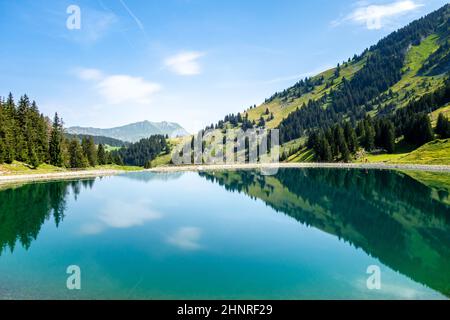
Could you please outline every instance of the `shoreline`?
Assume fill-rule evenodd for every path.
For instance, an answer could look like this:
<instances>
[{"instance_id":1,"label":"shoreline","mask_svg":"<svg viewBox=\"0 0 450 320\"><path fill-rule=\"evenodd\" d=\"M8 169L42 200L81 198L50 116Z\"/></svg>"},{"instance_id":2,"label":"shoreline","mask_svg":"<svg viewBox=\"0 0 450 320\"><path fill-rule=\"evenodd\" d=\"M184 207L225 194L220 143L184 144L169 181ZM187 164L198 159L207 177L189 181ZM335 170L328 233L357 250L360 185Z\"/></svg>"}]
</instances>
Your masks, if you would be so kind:
<instances>
[{"instance_id":1,"label":"shoreline","mask_svg":"<svg viewBox=\"0 0 450 320\"><path fill-rule=\"evenodd\" d=\"M5 175L0 175L0 186L9 184L25 182L36 182L43 181L62 180L66 180L88 178L96 177L111 176L127 172L128 171L122 170L90 170L88 171L71 171L48 173L25 174Z\"/></svg>"},{"instance_id":2,"label":"shoreline","mask_svg":"<svg viewBox=\"0 0 450 320\"><path fill-rule=\"evenodd\" d=\"M146 172L178 172L193 171L197 172L202 171L229 170L274 169L299 168L318 168L341 169L356 169L379 170L402 170L419 171L442 172L450 173L450 165L429 165L407 164L396 164L374 163L281 163L277 164L243 164L221 165L197 165L175 166L166 166L142 170Z\"/></svg>"},{"instance_id":3,"label":"shoreline","mask_svg":"<svg viewBox=\"0 0 450 320\"><path fill-rule=\"evenodd\" d=\"M148 169L137 170L131 172L152 172L159 173L182 172L194 172L224 170L245 170L264 169L271 170L291 168L318 168L341 169L355 169L378 170L400 170L437 172L450 173L450 165L426 165L404 164L368 163L363 164L361 163L281 163L279 164L243 164L221 165L197 165L175 166L165 166ZM57 172L51 173L24 174L6 175L0 175L0 186L13 183L46 181L57 180L66 180L82 178L87 178L107 176L112 176L123 173L130 172L125 170L92 170L88 171Z\"/></svg>"}]
</instances>

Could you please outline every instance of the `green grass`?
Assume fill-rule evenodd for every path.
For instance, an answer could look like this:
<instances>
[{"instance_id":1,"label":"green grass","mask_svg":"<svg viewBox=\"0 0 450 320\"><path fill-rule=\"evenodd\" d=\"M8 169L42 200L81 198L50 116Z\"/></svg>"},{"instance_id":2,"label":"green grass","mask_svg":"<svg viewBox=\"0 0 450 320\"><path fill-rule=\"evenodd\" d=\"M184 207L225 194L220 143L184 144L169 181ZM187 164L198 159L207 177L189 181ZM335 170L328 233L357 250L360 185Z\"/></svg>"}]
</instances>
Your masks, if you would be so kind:
<instances>
[{"instance_id":1,"label":"green grass","mask_svg":"<svg viewBox=\"0 0 450 320\"><path fill-rule=\"evenodd\" d=\"M108 145L105 145L105 151L109 152L116 151L120 150L122 148L120 147L116 147Z\"/></svg>"},{"instance_id":2,"label":"green grass","mask_svg":"<svg viewBox=\"0 0 450 320\"><path fill-rule=\"evenodd\" d=\"M63 172L69 172L74 170L63 168L57 167L47 164L42 164L37 168L33 168L26 164L21 162L14 161L12 164L0 164L0 175L16 175L39 174L43 174ZM112 170L135 171L142 170L141 167L130 166L108 165L101 165L103 166L90 167L82 170L90 171L97 170Z\"/></svg>"},{"instance_id":3,"label":"green grass","mask_svg":"<svg viewBox=\"0 0 450 320\"><path fill-rule=\"evenodd\" d=\"M360 163L364 163L367 158L367 162L372 163L387 163L398 160L399 159L409 154L407 153L400 153L398 154L376 154L378 155L369 154L362 158L356 160L355 162Z\"/></svg>"},{"instance_id":4,"label":"green grass","mask_svg":"<svg viewBox=\"0 0 450 320\"><path fill-rule=\"evenodd\" d=\"M423 40L418 46L411 46L406 56L401 80L390 88L397 96L387 100L382 105L394 104L400 107L406 106L409 102L435 90L444 84L444 77L440 76L426 76L419 73L420 69L432 53L434 53L439 47L439 35L431 35Z\"/></svg>"},{"instance_id":5,"label":"green grass","mask_svg":"<svg viewBox=\"0 0 450 320\"><path fill-rule=\"evenodd\" d=\"M450 139L444 140L435 140L426 144L420 148L414 149L409 145L406 144L402 141L397 144L396 151L394 154L368 154L354 162L361 163L367 161L370 163L381 163L404 164L440 165L450 165Z\"/></svg>"},{"instance_id":6,"label":"green grass","mask_svg":"<svg viewBox=\"0 0 450 320\"><path fill-rule=\"evenodd\" d=\"M350 63L341 66L340 76L334 80L334 84L327 88L326 87L326 83L330 81L334 76L335 68L330 69L323 72L312 78L318 78L322 76L324 77L324 83L321 85L316 87L312 92L305 94L298 98L290 100L284 101L277 99L268 103L264 103L256 108L246 110L250 121L254 120L257 122L260 118L262 116L266 118L265 113L266 109L269 109L274 115L274 120L266 122L266 126L270 129L275 128L291 113L302 106L302 105L310 100L315 100L321 98L325 93L329 93L331 89L336 89L342 82L342 78L351 79L355 73L363 67L365 63L365 58L355 63Z\"/></svg>"},{"instance_id":7,"label":"green grass","mask_svg":"<svg viewBox=\"0 0 450 320\"><path fill-rule=\"evenodd\" d=\"M307 148L303 148L296 153L292 155L292 156L288 158L287 162L294 163L314 162L315 155L313 150Z\"/></svg>"},{"instance_id":8,"label":"green grass","mask_svg":"<svg viewBox=\"0 0 450 320\"><path fill-rule=\"evenodd\" d=\"M403 140L401 140L396 143L395 152L392 154L383 153L379 154L373 154L369 153L360 158L355 160L356 163L362 163L366 162L373 163L387 163L395 161L402 158L406 156L416 149L414 146L410 145Z\"/></svg>"},{"instance_id":9,"label":"green grass","mask_svg":"<svg viewBox=\"0 0 450 320\"><path fill-rule=\"evenodd\" d=\"M143 169L142 167L136 166L125 166L110 164L112 165L101 165L94 167L90 167L85 170L112 170L131 171L138 171Z\"/></svg>"},{"instance_id":10,"label":"green grass","mask_svg":"<svg viewBox=\"0 0 450 320\"><path fill-rule=\"evenodd\" d=\"M67 170L66 169L53 166L47 164L43 164L36 168L35 169L28 165L21 162L15 161L11 164L0 164L0 174L6 174L10 175L21 174L43 174L48 173L63 172Z\"/></svg>"},{"instance_id":11,"label":"green grass","mask_svg":"<svg viewBox=\"0 0 450 320\"><path fill-rule=\"evenodd\" d=\"M409 50L406 56L402 79L391 88L396 96L385 101L382 105L393 103L399 106L404 106L412 100L430 92L443 85L444 77L440 76L424 76L419 74L420 69L429 56L439 48L439 35L431 35L423 40L418 46L412 46ZM343 77L350 79L365 65L365 59L355 63L351 63L341 66L340 76L334 80L334 84L330 87L326 89L326 84L334 77L335 67L325 71L312 78L324 77L324 84L316 87L313 91L295 99L287 100L276 99L268 103L264 103L256 108L246 110L250 120L255 120L257 123L261 116L267 119L265 112L267 109L274 114L274 120L266 122L266 126L270 129L275 128L291 113L311 99L315 100L320 98L326 93L337 88L341 84Z\"/></svg>"},{"instance_id":12,"label":"green grass","mask_svg":"<svg viewBox=\"0 0 450 320\"><path fill-rule=\"evenodd\" d=\"M164 166L170 165L171 161L172 155L171 153L167 154L164 154L160 155L153 160L151 162L151 168Z\"/></svg>"},{"instance_id":13,"label":"green grass","mask_svg":"<svg viewBox=\"0 0 450 320\"><path fill-rule=\"evenodd\" d=\"M407 164L417 164L440 165L450 165L450 139L443 140L435 140L426 144L425 145L398 159L391 161L392 163Z\"/></svg>"},{"instance_id":14,"label":"green grass","mask_svg":"<svg viewBox=\"0 0 450 320\"><path fill-rule=\"evenodd\" d=\"M190 136L185 137L171 138L167 141L170 149L170 153L163 153L158 156L153 160L151 162L151 166L152 168L156 167L167 166L171 164L172 154L172 152L176 146L180 144L189 143L190 140L191 142L191 136Z\"/></svg>"},{"instance_id":15,"label":"green grass","mask_svg":"<svg viewBox=\"0 0 450 320\"><path fill-rule=\"evenodd\" d=\"M437 119L440 113L443 113L443 115L450 119L450 104L447 104L447 105L434 111L434 112L430 114L431 121L434 128L436 125Z\"/></svg>"}]
</instances>

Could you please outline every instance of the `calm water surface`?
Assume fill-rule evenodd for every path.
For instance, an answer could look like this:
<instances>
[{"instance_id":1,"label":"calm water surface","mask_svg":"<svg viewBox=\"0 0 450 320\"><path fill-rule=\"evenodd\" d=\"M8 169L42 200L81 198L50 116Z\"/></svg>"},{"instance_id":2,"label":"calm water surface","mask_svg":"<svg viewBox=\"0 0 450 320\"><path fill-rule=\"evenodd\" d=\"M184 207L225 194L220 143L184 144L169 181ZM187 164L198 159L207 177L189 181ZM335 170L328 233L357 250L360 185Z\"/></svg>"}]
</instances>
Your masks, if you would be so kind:
<instances>
[{"instance_id":1,"label":"calm water surface","mask_svg":"<svg viewBox=\"0 0 450 320\"><path fill-rule=\"evenodd\" d=\"M450 297L450 203L448 177L425 174L416 175L384 171L302 169L284 169L274 176L265 177L254 171L161 174L153 173L131 173L118 176L78 181L63 181L25 185L0 191L0 298L78 299L83 298L167 299L225 298L234 299L381 299L445 299ZM81 269L81 291L71 291L66 288L66 267L77 264ZM368 290L366 269L372 264L381 267L381 290Z\"/></svg>"}]
</instances>

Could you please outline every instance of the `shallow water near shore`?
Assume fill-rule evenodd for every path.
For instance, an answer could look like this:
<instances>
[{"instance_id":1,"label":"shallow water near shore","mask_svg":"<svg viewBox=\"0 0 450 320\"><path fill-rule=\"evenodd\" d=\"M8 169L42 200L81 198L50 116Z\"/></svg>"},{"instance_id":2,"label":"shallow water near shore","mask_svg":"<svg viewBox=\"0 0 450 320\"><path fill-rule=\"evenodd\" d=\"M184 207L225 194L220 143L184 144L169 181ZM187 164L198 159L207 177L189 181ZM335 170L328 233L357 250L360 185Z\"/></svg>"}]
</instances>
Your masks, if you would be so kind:
<instances>
[{"instance_id":1,"label":"shallow water near shore","mask_svg":"<svg viewBox=\"0 0 450 320\"><path fill-rule=\"evenodd\" d=\"M170 173L137 172L108 177L29 184L0 191L0 298L77 299L221 299L444 299L450 297L450 201L447 174L410 174L391 171L319 169L280 169L275 176L263 176L256 170L249 170ZM81 274L81 290L68 290L66 268L72 265L80 266ZM368 266L378 266L381 271L381 290L370 290L367 285Z\"/></svg>"}]
</instances>

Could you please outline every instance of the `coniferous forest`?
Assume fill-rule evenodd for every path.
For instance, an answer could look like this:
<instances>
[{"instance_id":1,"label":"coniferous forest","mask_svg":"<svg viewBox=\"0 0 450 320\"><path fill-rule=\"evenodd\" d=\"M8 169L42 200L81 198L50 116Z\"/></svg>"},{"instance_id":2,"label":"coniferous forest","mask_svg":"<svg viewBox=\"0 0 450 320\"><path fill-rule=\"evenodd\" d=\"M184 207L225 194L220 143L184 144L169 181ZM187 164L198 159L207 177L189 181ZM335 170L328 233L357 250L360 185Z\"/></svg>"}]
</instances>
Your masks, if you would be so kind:
<instances>
[{"instance_id":1,"label":"coniferous forest","mask_svg":"<svg viewBox=\"0 0 450 320\"><path fill-rule=\"evenodd\" d=\"M232 114L205 129L243 128L262 128L275 117L270 107L278 104L282 109L303 97L314 97L304 99L287 116L281 115L282 119L275 127L279 129L281 144L307 137L307 142L303 145L289 150L282 154L282 160L286 160L305 146L314 151L315 161L351 161L361 151L394 153L400 141L410 149L419 147L435 139L445 139L449 137L449 121L446 114L440 114L434 130L430 115L437 110L446 107L450 102L450 46L448 38L450 34L450 4L416 21L382 39L378 43L333 69L332 76L323 73L315 77L302 79L291 87L275 94L268 99L258 109L258 113L249 120L249 114L255 113L256 106L252 106L244 113ZM425 39L436 38L436 49L421 63L415 76L421 77L422 84L408 89L404 97L399 98L398 88L393 87L410 72L411 65L407 66L408 54L413 48L418 48ZM420 88L425 88L425 93L419 94L415 91ZM437 85L426 81L443 80ZM348 73L348 68L357 70L352 74ZM345 66L347 73L343 74Z\"/></svg>"},{"instance_id":2,"label":"coniferous forest","mask_svg":"<svg viewBox=\"0 0 450 320\"><path fill-rule=\"evenodd\" d=\"M106 151L106 144L111 143L117 145L121 142L117 140L105 137L95 137L83 135L69 135L65 133L63 120L56 112L52 120L40 113L36 102L30 100L27 95L22 95L16 103L11 92L6 99L0 99L0 163L10 164L16 161L27 164L32 168L36 168L42 164L48 164L56 167L80 169L110 164L143 166L167 149L166 136L154 136L128 146L124 142L118 151Z\"/></svg>"}]
</instances>

